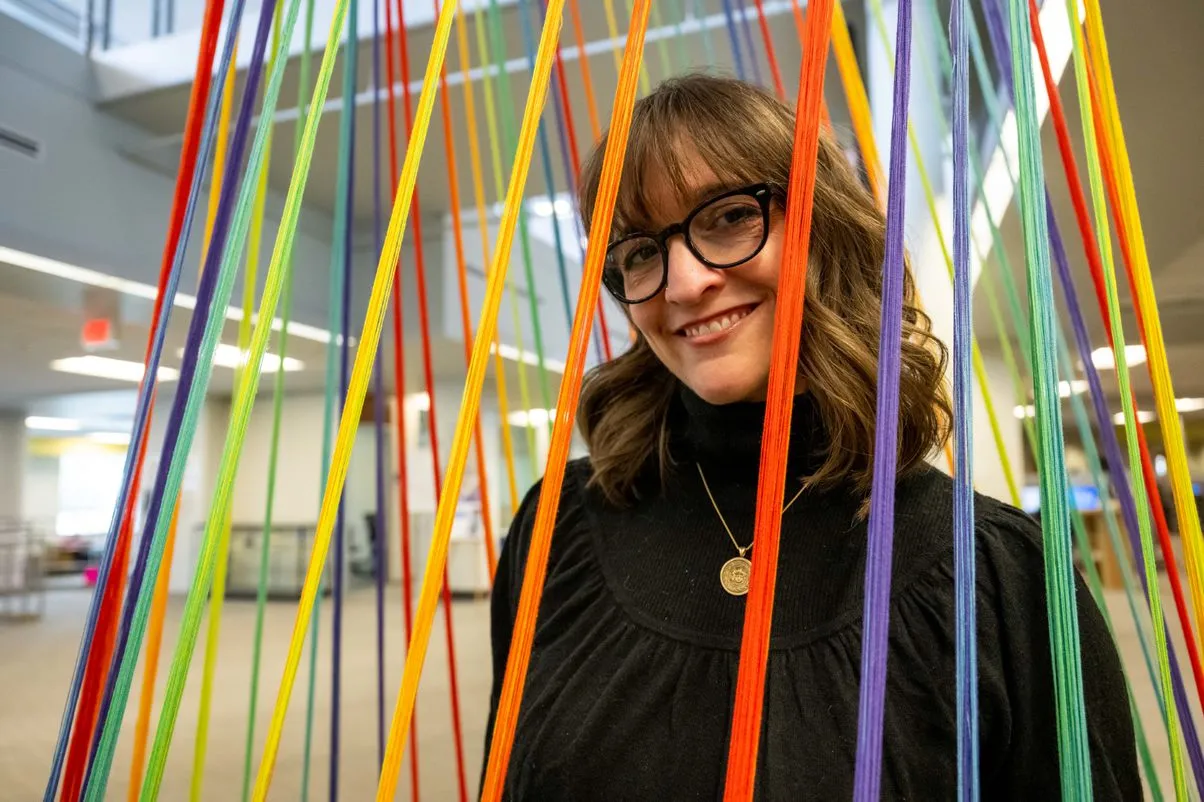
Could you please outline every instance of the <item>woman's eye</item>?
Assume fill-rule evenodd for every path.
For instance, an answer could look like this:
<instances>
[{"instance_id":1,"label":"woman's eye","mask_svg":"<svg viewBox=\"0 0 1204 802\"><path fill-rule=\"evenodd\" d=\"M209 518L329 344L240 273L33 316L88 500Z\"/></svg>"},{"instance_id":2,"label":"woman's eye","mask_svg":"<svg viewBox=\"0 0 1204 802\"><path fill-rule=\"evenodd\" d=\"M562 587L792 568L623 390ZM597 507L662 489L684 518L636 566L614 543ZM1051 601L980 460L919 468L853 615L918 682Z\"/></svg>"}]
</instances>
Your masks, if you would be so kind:
<instances>
[{"instance_id":1,"label":"woman's eye","mask_svg":"<svg viewBox=\"0 0 1204 802\"><path fill-rule=\"evenodd\" d=\"M636 248L630 253L625 261L625 266L630 270L644 269L653 260L657 259L659 255L657 248L651 245Z\"/></svg>"},{"instance_id":2,"label":"woman's eye","mask_svg":"<svg viewBox=\"0 0 1204 802\"><path fill-rule=\"evenodd\" d=\"M718 230L742 227L753 221L760 219L760 207L753 207L746 204L734 204L716 210L705 222L706 229Z\"/></svg>"}]
</instances>

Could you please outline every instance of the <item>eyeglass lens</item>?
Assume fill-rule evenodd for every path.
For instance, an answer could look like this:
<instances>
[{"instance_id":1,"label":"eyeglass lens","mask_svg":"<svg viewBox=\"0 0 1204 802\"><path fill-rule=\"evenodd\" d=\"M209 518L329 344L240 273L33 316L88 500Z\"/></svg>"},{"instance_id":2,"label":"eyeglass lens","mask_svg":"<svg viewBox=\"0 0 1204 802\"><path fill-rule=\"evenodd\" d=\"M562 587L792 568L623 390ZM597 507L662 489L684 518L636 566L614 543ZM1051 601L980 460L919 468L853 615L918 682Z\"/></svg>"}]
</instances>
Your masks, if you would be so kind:
<instances>
[{"instance_id":1,"label":"eyeglass lens","mask_svg":"<svg viewBox=\"0 0 1204 802\"><path fill-rule=\"evenodd\" d=\"M761 203L753 195L735 195L720 198L697 210L690 219L685 234L686 243L695 256L711 267L721 268L733 266L751 258L761 246L764 238L765 219ZM667 251L663 253L657 239L651 236L634 236L615 243L608 252L606 262L607 286L628 303L645 300L660 289L667 266Z\"/></svg>"}]
</instances>

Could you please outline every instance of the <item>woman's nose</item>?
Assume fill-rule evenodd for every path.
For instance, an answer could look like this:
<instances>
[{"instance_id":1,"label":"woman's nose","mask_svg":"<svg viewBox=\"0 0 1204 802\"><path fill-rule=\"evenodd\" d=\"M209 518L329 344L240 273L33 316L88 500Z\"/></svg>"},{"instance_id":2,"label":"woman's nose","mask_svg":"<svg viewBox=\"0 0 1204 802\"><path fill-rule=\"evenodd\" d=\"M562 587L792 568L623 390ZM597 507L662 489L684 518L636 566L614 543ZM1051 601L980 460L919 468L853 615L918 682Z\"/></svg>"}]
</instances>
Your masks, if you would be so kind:
<instances>
[{"instance_id":1,"label":"woman's nose","mask_svg":"<svg viewBox=\"0 0 1204 802\"><path fill-rule=\"evenodd\" d=\"M665 291L665 299L670 303L689 304L698 302L708 289L721 287L724 281L722 271L711 268L702 262L693 254L680 237L674 237L668 244L667 285Z\"/></svg>"}]
</instances>

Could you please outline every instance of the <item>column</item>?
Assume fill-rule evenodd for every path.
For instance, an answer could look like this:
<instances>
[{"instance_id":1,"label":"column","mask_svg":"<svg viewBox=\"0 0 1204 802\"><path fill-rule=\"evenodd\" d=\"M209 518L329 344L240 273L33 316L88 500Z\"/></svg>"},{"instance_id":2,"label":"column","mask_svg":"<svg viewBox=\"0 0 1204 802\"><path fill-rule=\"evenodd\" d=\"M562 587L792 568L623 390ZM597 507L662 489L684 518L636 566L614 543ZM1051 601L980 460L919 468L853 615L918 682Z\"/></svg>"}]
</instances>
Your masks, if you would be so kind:
<instances>
[{"instance_id":1,"label":"column","mask_svg":"<svg viewBox=\"0 0 1204 802\"><path fill-rule=\"evenodd\" d=\"M26 433L23 412L0 411L0 482L0 519L24 517L23 492L25 469Z\"/></svg>"}]
</instances>

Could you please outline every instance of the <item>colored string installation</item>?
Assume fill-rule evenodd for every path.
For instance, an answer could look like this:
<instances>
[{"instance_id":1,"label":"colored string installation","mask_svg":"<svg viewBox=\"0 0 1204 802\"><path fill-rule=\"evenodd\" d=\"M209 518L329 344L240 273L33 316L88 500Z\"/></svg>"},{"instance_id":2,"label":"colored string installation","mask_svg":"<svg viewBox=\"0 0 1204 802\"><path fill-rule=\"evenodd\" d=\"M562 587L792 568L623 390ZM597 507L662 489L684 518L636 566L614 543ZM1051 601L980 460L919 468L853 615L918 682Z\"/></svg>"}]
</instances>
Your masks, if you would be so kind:
<instances>
[{"instance_id":1,"label":"colored string installation","mask_svg":"<svg viewBox=\"0 0 1204 802\"><path fill-rule=\"evenodd\" d=\"M191 801L220 795L264 802L281 767L278 795L343 797L369 766L379 802L396 799L407 755L409 795L472 797L478 777L464 738L479 711L461 704L452 580L466 564L454 550L469 540L476 595L491 588L506 520L538 479L538 503L479 793L486 802L506 796L560 504L585 372L620 355L622 337L609 336L620 306L605 300L600 286L637 97L660 79L708 66L731 71L787 102L782 66L801 53L790 173L780 231L782 255L755 505L755 542L731 707L722 794L727 802L748 802L761 790L767 691L789 437L804 315L821 135L843 146L886 219L875 365L876 407L867 529L852 796L870 802L891 786L887 713L895 510L908 239L934 240L951 282L951 431L953 604L950 771L956 766L958 800L979 800L989 711L980 709L978 623L993 612L978 601L975 483L1019 506L1027 470L1039 487L1060 796L1094 798L1087 713L1092 664L1080 651L1076 563L1113 639L1136 641L1144 667L1123 677L1143 778L1152 798L1195 799L1204 787L1204 754L1193 713L1204 700L1204 653L1192 620L1204 614L1204 544L1099 1L982 0L897 0L892 32L881 0L873 0L875 104L866 88L860 26L837 1L629 0L597 6L572 0L441 2L335 0L315 70L315 0L260 0L246 21L246 0L208 0L204 9L130 439L43 791L43 801L184 798L169 765L181 767ZM293 304L297 282L313 282L301 221L312 165L326 159L332 165L331 208L308 201L330 243L326 280L320 490L286 651L271 653L276 537L292 513L286 407L286 359L315 304ZM201 260L177 381L152 438L160 368L195 223ZM445 740L416 729L422 674L440 611L448 665ZM1122 262L1162 435L1150 445L1139 414L1116 261ZM258 443L253 415L264 371L273 369L262 509L248 528L237 494L262 478L241 459ZM373 602L371 669L355 659L358 627L356 534L368 528ZM243 645L223 625L237 557L254 567L253 635ZM245 646L251 666L244 732L223 719L224 662ZM205 416L228 319L239 320L229 415ZM592 219L582 220L578 198L584 150L606 137ZM975 294L982 296L1010 387L1001 391L978 345ZM352 450L371 424L374 508L365 517ZM213 455L197 527L187 485L190 455L202 445ZM198 702L191 754L170 759L190 680ZM1078 156L1058 85L1071 64L1083 143ZM846 104L834 122L823 99L830 44ZM1009 190L1025 250L1008 252L998 188ZM1098 532L1070 492L1087 475L1100 500ZM443 136L430 182L421 164L437 105ZM1165 513L1153 453L1163 451L1175 512ZM266 727L258 710L264 671L279 676ZM419 756L452 750L456 768L437 778ZM1113 354L1117 386L1110 390L1092 356L1102 345ZM1080 301L1089 274L1103 329L1094 329ZM1043 83L1058 154L1042 152ZM1070 212L1046 179L1054 157L1067 183ZM275 125L292 126L291 166L282 164ZM305 711L286 725L298 679L305 680ZM296 81L296 109L277 108L286 76ZM243 771L216 769L234 738ZM275 207L282 209L265 269L259 266ZM1073 213L1079 237L1064 243L1058 216ZM891 115L887 164L873 131ZM131 745L128 790L111 778ZM426 58L421 80L411 75L411 44ZM1068 460L1064 437L1078 437L1082 461ZM125 721L140 661L137 714ZM1179 624L1163 605L1164 570ZM997 415L1012 394L1019 421ZM187 596L173 608L171 585L187 585ZM319 144L322 117L340 122ZM328 99L337 66L342 95ZM241 280L241 318L230 303ZM376 261L368 287L364 251ZM633 342L638 315L624 314ZM193 669L204 624L204 656ZM497 394L486 392L491 362Z\"/></svg>"}]
</instances>

